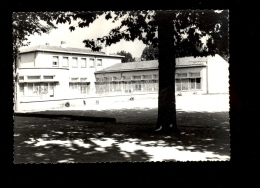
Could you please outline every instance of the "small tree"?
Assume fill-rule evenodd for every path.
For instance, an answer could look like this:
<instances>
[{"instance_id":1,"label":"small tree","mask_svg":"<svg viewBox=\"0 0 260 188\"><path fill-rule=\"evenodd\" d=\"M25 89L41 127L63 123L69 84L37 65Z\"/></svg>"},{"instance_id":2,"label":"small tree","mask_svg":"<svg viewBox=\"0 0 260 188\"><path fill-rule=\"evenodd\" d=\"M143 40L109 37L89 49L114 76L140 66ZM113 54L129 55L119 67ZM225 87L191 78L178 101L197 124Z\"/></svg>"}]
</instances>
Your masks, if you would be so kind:
<instances>
[{"instance_id":1,"label":"small tree","mask_svg":"<svg viewBox=\"0 0 260 188\"><path fill-rule=\"evenodd\" d=\"M59 12L52 12L54 13L48 12L14 12L12 15L12 19L13 39L13 58L14 76L15 80L18 81L18 76L19 76L17 70L18 64L17 59L19 52L19 48L23 46L28 46L30 43L26 40L28 40L28 36L32 35L36 33L40 35L43 33L47 33L52 29L58 28L52 23L52 21L57 19L59 15L61 20L62 16L65 20L66 19L64 14L62 14ZM19 89L19 87L18 82L15 83L15 94L14 98L15 102L15 109L17 109L18 101L17 93ZM67 19L64 23L69 20Z\"/></svg>"},{"instance_id":2,"label":"small tree","mask_svg":"<svg viewBox=\"0 0 260 188\"><path fill-rule=\"evenodd\" d=\"M147 46L146 46L143 51L141 57L142 60L157 60L159 55L159 51L158 47L154 47L151 45Z\"/></svg>"},{"instance_id":3,"label":"small tree","mask_svg":"<svg viewBox=\"0 0 260 188\"><path fill-rule=\"evenodd\" d=\"M117 56L118 55L124 56L124 58L122 58L122 63L132 62L136 59L133 58L131 53L129 52L123 51L119 51L121 52L117 52Z\"/></svg>"}]
</instances>

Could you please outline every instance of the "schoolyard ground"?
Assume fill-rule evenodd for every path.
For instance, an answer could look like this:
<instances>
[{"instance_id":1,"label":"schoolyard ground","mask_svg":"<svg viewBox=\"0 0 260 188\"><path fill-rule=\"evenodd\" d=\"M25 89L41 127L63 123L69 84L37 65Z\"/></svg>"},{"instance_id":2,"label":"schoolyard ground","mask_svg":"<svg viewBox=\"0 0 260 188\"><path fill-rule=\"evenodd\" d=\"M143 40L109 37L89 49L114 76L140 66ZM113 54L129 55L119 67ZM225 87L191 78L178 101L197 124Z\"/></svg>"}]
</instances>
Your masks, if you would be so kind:
<instances>
[{"instance_id":1,"label":"schoolyard ground","mask_svg":"<svg viewBox=\"0 0 260 188\"><path fill-rule=\"evenodd\" d=\"M230 160L229 107L229 94L223 94L221 95L205 95L177 96L176 100L177 118L177 122L180 130L180 134L175 134L159 133L154 131L156 122L158 109L158 101L154 99L142 99L131 101L118 101L113 103L73 107L67 107L37 112L35 113L74 115L81 116L112 117L116 118L116 123L96 122L71 120L65 118L61 119L14 116L14 163L72 163L103 162L118 162L139 161L143 162L152 161L223 161Z\"/></svg>"}]
</instances>

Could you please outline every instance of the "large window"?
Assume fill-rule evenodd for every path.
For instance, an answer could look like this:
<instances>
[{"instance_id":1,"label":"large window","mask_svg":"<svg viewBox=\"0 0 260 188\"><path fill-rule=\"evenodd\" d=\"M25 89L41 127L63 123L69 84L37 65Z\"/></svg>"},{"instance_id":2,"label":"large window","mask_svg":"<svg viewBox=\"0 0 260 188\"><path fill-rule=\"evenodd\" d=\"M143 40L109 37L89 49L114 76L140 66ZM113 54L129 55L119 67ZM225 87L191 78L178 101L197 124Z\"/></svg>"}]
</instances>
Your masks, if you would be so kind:
<instances>
[{"instance_id":1,"label":"large window","mask_svg":"<svg viewBox=\"0 0 260 188\"><path fill-rule=\"evenodd\" d=\"M68 57L63 57L62 66L64 67L68 67L69 66Z\"/></svg>"},{"instance_id":2,"label":"large window","mask_svg":"<svg viewBox=\"0 0 260 188\"><path fill-rule=\"evenodd\" d=\"M29 96L46 96L53 97L54 95L54 91L55 83L28 83L27 86L27 90L24 95Z\"/></svg>"},{"instance_id":3,"label":"large window","mask_svg":"<svg viewBox=\"0 0 260 188\"><path fill-rule=\"evenodd\" d=\"M78 66L78 58L74 57L72 59L72 66L73 68L77 68Z\"/></svg>"},{"instance_id":4,"label":"large window","mask_svg":"<svg viewBox=\"0 0 260 188\"><path fill-rule=\"evenodd\" d=\"M201 89L201 78L190 78L188 79L176 79L175 84L176 87L176 91L181 91L192 90Z\"/></svg>"},{"instance_id":5,"label":"large window","mask_svg":"<svg viewBox=\"0 0 260 188\"><path fill-rule=\"evenodd\" d=\"M59 57L57 56L53 56L52 61L52 65L55 66L59 66Z\"/></svg>"},{"instance_id":6,"label":"large window","mask_svg":"<svg viewBox=\"0 0 260 188\"><path fill-rule=\"evenodd\" d=\"M74 95L87 94L89 93L90 87L90 83L86 82L77 82L75 83L71 82L70 84L69 82L70 93Z\"/></svg>"}]
</instances>

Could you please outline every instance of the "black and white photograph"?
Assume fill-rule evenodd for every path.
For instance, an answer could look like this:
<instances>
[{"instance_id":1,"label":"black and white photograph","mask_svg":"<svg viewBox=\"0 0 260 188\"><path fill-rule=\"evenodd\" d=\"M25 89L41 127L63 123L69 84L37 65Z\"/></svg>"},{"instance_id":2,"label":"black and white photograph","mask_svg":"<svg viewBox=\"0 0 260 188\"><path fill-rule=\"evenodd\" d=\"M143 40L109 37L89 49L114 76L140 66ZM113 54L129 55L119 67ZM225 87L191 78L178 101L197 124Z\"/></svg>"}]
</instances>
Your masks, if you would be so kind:
<instances>
[{"instance_id":1,"label":"black and white photograph","mask_svg":"<svg viewBox=\"0 0 260 188\"><path fill-rule=\"evenodd\" d=\"M13 50L13 71L14 93L13 160L14 164L30 164L87 163L130 162L230 161L230 125L229 44L229 10L224 10L162 10L118 11L94 11L12 12Z\"/></svg>"}]
</instances>

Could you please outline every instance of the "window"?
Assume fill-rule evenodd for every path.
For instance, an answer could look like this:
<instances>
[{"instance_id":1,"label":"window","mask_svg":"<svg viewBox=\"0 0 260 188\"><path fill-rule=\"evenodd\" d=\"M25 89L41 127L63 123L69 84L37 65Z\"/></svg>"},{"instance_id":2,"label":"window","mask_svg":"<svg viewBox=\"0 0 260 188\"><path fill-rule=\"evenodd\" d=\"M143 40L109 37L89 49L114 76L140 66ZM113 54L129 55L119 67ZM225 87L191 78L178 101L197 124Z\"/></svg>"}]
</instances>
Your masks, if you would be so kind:
<instances>
[{"instance_id":1,"label":"window","mask_svg":"<svg viewBox=\"0 0 260 188\"><path fill-rule=\"evenodd\" d=\"M125 93L131 93L131 82L125 82L124 85L124 89Z\"/></svg>"},{"instance_id":2,"label":"window","mask_svg":"<svg viewBox=\"0 0 260 188\"><path fill-rule=\"evenodd\" d=\"M176 91L191 90L201 89L201 78L192 78L188 79L176 79L175 83L176 89Z\"/></svg>"},{"instance_id":3,"label":"window","mask_svg":"<svg viewBox=\"0 0 260 188\"><path fill-rule=\"evenodd\" d=\"M81 66L82 68L86 68L87 64L86 66L86 58L81 58Z\"/></svg>"},{"instance_id":4,"label":"window","mask_svg":"<svg viewBox=\"0 0 260 188\"><path fill-rule=\"evenodd\" d=\"M116 91L121 91L120 84L119 82L113 82L112 85L113 90Z\"/></svg>"},{"instance_id":5,"label":"window","mask_svg":"<svg viewBox=\"0 0 260 188\"><path fill-rule=\"evenodd\" d=\"M136 91L141 91L141 82L135 82L135 88L134 86L135 90Z\"/></svg>"},{"instance_id":6,"label":"window","mask_svg":"<svg viewBox=\"0 0 260 188\"><path fill-rule=\"evenodd\" d=\"M158 75L153 75L153 79L158 79Z\"/></svg>"},{"instance_id":7,"label":"window","mask_svg":"<svg viewBox=\"0 0 260 188\"><path fill-rule=\"evenodd\" d=\"M90 87L90 83L84 82L80 83L69 83L70 93L74 95L87 94L89 93Z\"/></svg>"},{"instance_id":8,"label":"window","mask_svg":"<svg viewBox=\"0 0 260 188\"><path fill-rule=\"evenodd\" d=\"M63 57L62 66L64 67L68 67L69 66L68 57Z\"/></svg>"},{"instance_id":9,"label":"window","mask_svg":"<svg viewBox=\"0 0 260 188\"><path fill-rule=\"evenodd\" d=\"M19 93L20 95L24 95L24 83L20 83L19 86Z\"/></svg>"},{"instance_id":10,"label":"window","mask_svg":"<svg viewBox=\"0 0 260 188\"><path fill-rule=\"evenodd\" d=\"M152 91L154 87L153 85L153 81L148 80L144 80L146 81L143 81L143 90L146 91Z\"/></svg>"},{"instance_id":11,"label":"window","mask_svg":"<svg viewBox=\"0 0 260 188\"><path fill-rule=\"evenodd\" d=\"M196 81L195 83L195 78L191 79L190 80L190 89L195 89L195 85Z\"/></svg>"},{"instance_id":12,"label":"window","mask_svg":"<svg viewBox=\"0 0 260 188\"><path fill-rule=\"evenodd\" d=\"M48 94L48 83L42 83L40 86L40 94L44 95Z\"/></svg>"},{"instance_id":13,"label":"window","mask_svg":"<svg viewBox=\"0 0 260 188\"><path fill-rule=\"evenodd\" d=\"M28 83L28 94L32 94L33 92L33 83Z\"/></svg>"},{"instance_id":14,"label":"window","mask_svg":"<svg viewBox=\"0 0 260 188\"><path fill-rule=\"evenodd\" d=\"M87 83L80 83L80 93L82 94L86 94L87 92Z\"/></svg>"},{"instance_id":15,"label":"window","mask_svg":"<svg viewBox=\"0 0 260 188\"><path fill-rule=\"evenodd\" d=\"M136 80L140 80L141 78L141 76L133 76L133 79Z\"/></svg>"},{"instance_id":16,"label":"window","mask_svg":"<svg viewBox=\"0 0 260 188\"><path fill-rule=\"evenodd\" d=\"M24 76L19 76L19 80L24 80Z\"/></svg>"},{"instance_id":17,"label":"window","mask_svg":"<svg viewBox=\"0 0 260 188\"><path fill-rule=\"evenodd\" d=\"M188 87L189 79L182 79L181 82L182 82L181 89L184 90L188 90Z\"/></svg>"},{"instance_id":18,"label":"window","mask_svg":"<svg viewBox=\"0 0 260 188\"><path fill-rule=\"evenodd\" d=\"M55 77L53 76L43 76L43 79L53 79Z\"/></svg>"},{"instance_id":19,"label":"window","mask_svg":"<svg viewBox=\"0 0 260 188\"><path fill-rule=\"evenodd\" d=\"M198 72L193 72L195 73L190 73L190 76L193 77L199 77L200 75L200 73Z\"/></svg>"},{"instance_id":20,"label":"window","mask_svg":"<svg viewBox=\"0 0 260 188\"><path fill-rule=\"evenodd\" d=\"M144 75L143 78L146 79L152 79L152 75Z\"/></svg>"},{"instance_id":21,"label":"window","mask_svg":"<svg viewBox=\"0 0 260 188\"><path fill-rule=\"evenodd\" d=\"M97 59L97 66L102 66L102 59Z\"/></svg>"},{"instance_id":22,"label":"window","mask_svg":"<svg viewBox=\"0 0 260 188\"><path fill-rule=\"evenodd\" d=\"M121 80L119 78L115 77L113 77L113 81Z\"/></svg>"},{"instance_id":23,"label":"window","mask_svg":"<svg viewBox=\"0 0 260 188\"><path fill-rule=\"evenodd\" d=\"M36 95L40 95L40 83L34 83L33 86L33 94Z\"/></svg>"},{"instance_id":24,"label":"window","mask_svg":"<svg viewBox=\"0 0 260 188\"><path fill-rule=\"evenodd\" d=\"M59 65L59 61L58 56L53 56L52 65L54 66L58 66Z\"/></svg>"},{"instance_id":25,"label":"window","mask_svg":"<svg viewBox=\"0 0 260 188\"><path fill-rule=\"evenodd\" d=\"M158 91L159 89L159 85L158 80L154 80L154 85L155 91Z\"/></svg>"},{"instance_id":26,"label":"window","mask_svg":"<svg viewBox=\"0 0 260 188\"><path fill-rule=\"evenodd\" d=\"M72 66L73 68L77 68L78 66L78 58L74 57L72 59Z\"/></svg>"},{"instance_id":27,"label":"window","mask_svg":"<svg viewBox=\"0 0 260 188\"><path fill-rule=\"evenodd\" d=\"M82 82L86 82L87 78L80 78L81 83Z\"/></svg>"},{"instance_id":28,"label":"window","mask_svg":"<svg viewBox=\"0 0 260 188\"><path fill-rule=\"evenodd\" d=\"M90 59L89 62L89 67L92 68L94 67L94 59Z\"/></svg>"},{"instance_id":29,"label":"window","mask_svg":"<svg viewBox=\"0 0 260 188\"><path fill-rule=\"evenodd\" d=\"M196 78L196 89L201 89L201 78Z\"/></svg>"},{"instance_id":30,"label":"window","mask_svg":"<svg viewBox=\"0 0 260 188\"><path fill-rule=\"evenodd\" d=\"M187 73L177 73L177 77L187 77Z\"/></svg>"},{"instance_id":31,"label":"window","mask_svg":"<svg viewBox=\"0 0 260 188\"><path fill-rule=\"evenodd\" d=\"M123 80L131 80L131 76L125 76L124 75Z\"/></svg>"},{"instance_id":32,"label":"window","mask_svg":"<svg viewBox=\"0 0 260 188\"><path fill-rule=\"evenodd\" d=\"M25 94L23 95L30 96L42 96L47 97L45 96L52 97L54 96L54 93L55 83L50 83L46 82L44 83L28 83L27 88L28 89L24 92Z\"/></svg>"},{"instance_id":33,"label":"window","mask_svg":"<svg viewBox=\"0 0 260 188\"><path fill-rule=\"evenodd\" d=\"M54 88L55 84L53 83L49 83L49 91L50 97L54 97Z\"/></svg>"},{"instance_id":34,"label":"window","mask_svg":"<svg viewBox=\"0 0 260 188\"><path fill-rule=\"evenodd\" d=\"M181 80L180 79L176 79L176 84L175 82L176 89L177 91L181 91Z\"/></svg>"},{"instance_id":35,"label":"window","mask_svg":"<svg viewBox=\"0 0 260 188\"><path fill-rule=\"evenodd\" d=\"M39 80L40 78L40 76L28 76L27 79L30 80Z\"/></svg>"}]
</instances>

